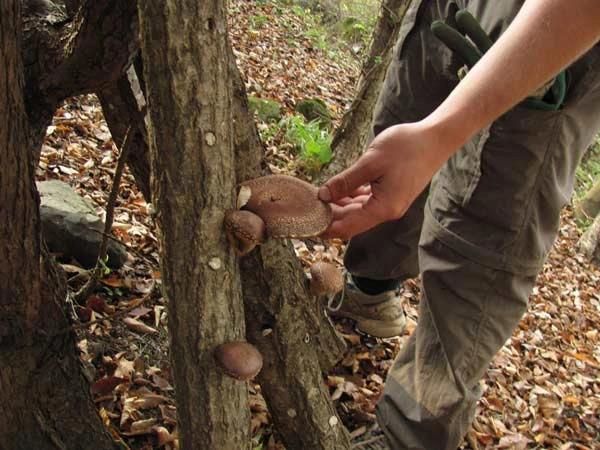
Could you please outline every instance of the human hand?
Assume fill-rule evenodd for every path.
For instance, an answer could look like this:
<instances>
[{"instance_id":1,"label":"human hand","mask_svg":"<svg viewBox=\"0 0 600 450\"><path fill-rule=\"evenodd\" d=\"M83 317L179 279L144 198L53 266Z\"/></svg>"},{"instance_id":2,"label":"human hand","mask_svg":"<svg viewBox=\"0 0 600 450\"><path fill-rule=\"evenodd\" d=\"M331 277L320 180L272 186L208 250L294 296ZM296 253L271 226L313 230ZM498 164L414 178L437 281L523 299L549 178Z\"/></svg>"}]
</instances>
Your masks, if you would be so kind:
<instances>
[{"instance_id":1,"label":"human hand","mask_svg":"<svg viewBox=\"0 0 600 450\"><path fill-rule=\"evenodd\" d=\"M383 222L399 218L404 214L411 204L428 184L434 174L449 155L447 147L436 135L435 129L423 121L393 126L380 133L372 142L366 152L354 165L328 180L319 190L319 197L324 201L330 202L333 210L333 222L322 237L336 237L347 239L363 232Z\"/></svg>"}]
</instances>

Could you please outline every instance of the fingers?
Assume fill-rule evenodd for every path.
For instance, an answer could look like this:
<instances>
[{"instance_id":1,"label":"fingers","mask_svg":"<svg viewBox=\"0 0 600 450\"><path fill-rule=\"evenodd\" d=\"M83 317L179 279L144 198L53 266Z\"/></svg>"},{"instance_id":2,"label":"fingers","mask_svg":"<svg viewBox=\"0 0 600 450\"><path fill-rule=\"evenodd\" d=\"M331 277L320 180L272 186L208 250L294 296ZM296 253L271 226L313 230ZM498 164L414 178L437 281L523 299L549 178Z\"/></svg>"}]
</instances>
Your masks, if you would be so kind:
<instances>
[{"instance_id":1,"label":"fingers","mask_svg":"<svg viewBox=\"0 0 600 450\"><path fill-rule=\"evenodd\" d=\"M349 205L354 203L358 203L362 204L366 203L366 202L370 196L370 194L368 195L362 195L351 197L345 197L341 199L334 203L338 205L339 206L344 206Z\"/></svg>"},{"instance_id":2,"label":"fingers","mask_svg":"<svg viewBox=\"0 0 600 450\"><path fill-rule=\"evenodd\" d=\"M371 195L369 196L359 196L354 198L353 201L343 206L331 204L333 212L333 220L330 226L322 236L324 238L334 238L349 239L354 236L365 232L379 224L391 220L400 218L405 213L405 208L401 209L395 209L390 207L387 202L375 196Z\"/></svg>"},{"instance_id":3,"label":"fingers","mask_svg":"<svg viewBox=\"0 0 600 450\"><path fill-rule=\"evenodd\" d=\"M336 238L349 239L356 235L364 232L372 228L382 222L390 219L382 202L371 196L359 196L354 199L355 201L342 206L332 204L333 216L333 220L331 225L321 237L326 238Z\"/></svg>"},{"instance_id":4,"label":"fingers","mask_svg":"<svg viewBox=\"0 0 600 450\"><path fill-rule=\"evenodd\" d=\"M381 175L374 161L375 155L371 152L367 152L352 166L344 171L328 180L319 190L319 198L324 201L329 202L335 202L346 197L352 197L353 192L358 190L364 185L376 179Z\"/></svg>"}]
</instances>

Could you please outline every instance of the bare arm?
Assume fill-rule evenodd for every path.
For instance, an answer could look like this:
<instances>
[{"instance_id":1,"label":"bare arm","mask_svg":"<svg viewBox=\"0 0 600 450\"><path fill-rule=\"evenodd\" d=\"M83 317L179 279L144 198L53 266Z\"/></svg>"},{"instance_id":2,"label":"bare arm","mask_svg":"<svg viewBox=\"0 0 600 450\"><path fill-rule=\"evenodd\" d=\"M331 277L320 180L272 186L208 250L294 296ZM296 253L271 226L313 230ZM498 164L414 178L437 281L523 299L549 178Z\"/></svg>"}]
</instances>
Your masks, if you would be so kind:
<instances>
[{"instance_id":1,"label":"bare arm","mask_svg":"<svg viewBox=\"0 0 600 450\"><path fill-rule=\"evenodd\" d=\"M329 180L320 190L322 200L334 202L334 221L326 235L349 238L382 222L400 217L429 182L433 175L453 153L475 133L490 123L558 73L595 44L600 38L600 0L527 0L518 15L502 36L436 110L421 122L393 126L378 135L364 155L353 166Z\"/></svg>"},{"instance_id":2,"label":"bare arm","mask_svg":"<svg viewBox=\"0 0 600 450\"><path fill-rule=\"evenodd\" d=\"M476 132L490 123L550 79L589 49L600 39L600 0L528 0L504 34L442 104L425 121L433 127L437 127L444 139L450 139L454 148L462 145Z\"/></svg>"}]
</instances>

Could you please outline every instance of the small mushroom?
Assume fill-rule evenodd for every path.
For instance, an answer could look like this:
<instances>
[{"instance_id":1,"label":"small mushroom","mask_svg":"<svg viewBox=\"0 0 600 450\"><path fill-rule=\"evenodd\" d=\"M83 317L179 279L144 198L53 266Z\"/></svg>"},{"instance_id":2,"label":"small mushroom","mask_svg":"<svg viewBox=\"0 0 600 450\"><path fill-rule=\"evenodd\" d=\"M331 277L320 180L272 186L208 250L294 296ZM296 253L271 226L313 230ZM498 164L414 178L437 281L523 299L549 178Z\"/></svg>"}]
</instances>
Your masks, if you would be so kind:
<instances>
[{"instance_id":1,"label":"small mushroom","mask_svg":"<svg viewBox=\"0 0 600 450\"><path fill-rule=\"evenodd\" d=\"M310 290L313 295L317 296L326 296L330 297L343 290L344 284L344 278L342 273L334 264L321 261L319 261L312 264L310 268L311 279L310 284Z\"/></svg>"},{"instance_id":2,"label":"small mushroom","mask_svg":"<svg viewBox=\"0 0 600 450\"><path fill-rule=\"evenodd\" d=\"M226 212L224 222L228 238L231 244L240 255L244 255L248 253L257 245L265 241L266 237L266 229L264 221L257 215L249 211L230 210Z\"/></svg>"},{"instance_id":3,"label":"small mushroom","mask_svg":"<svg viewBox=\"0 0 600 450\"><path fill-rule=\"evenodd\" d=\"M242 188L250 190L250 196L244 205L243 209L254 213L261 217L265 223L268 236L276 238L292 237L296 238L316 236L325 231L332 221L332 211L330 205L318 199L318 189L309 183L290 176L280 175L270 175L246 181L241 184Z\"/></svg>"},{"instance_id":4,"label":"small mushroom","mask_svg":"<svg viewBox=\"0 0 600 450\"><path fill-rule=\"evenodd\" d=\"M222 370L228 375L238 380L243 381L249 380L253 378L259 373L262 368L263 360L262 356L258 350L252 345L243 341L234 341L218 345L214 351L214 356L217 363Z\"/></svg>"}]
</instances>

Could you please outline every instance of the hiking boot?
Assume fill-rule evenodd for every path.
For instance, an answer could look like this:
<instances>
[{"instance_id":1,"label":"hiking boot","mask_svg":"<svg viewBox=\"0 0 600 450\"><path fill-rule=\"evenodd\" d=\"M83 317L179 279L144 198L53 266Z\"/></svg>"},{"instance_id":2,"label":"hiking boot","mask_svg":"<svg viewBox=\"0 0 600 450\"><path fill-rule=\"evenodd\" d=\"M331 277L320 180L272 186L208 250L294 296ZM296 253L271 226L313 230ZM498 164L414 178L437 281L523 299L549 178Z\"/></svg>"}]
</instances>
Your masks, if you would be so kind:
<instances>
[{"instance_id":1,"label":"hiking boot","mask_svg":"<svg viewBox=\"0 0 600 450\"><path fill-rule=\"evenodd\" d=\"M354 450L391 450L387 440L381 429L377 425L367 433L356 440L352 442L351 449Z\"/></svg>"},{"instance_id":2,"label":"hiking boot","mask_svg":"<svg viewBox=\"0 0 600 450\"><path fill-rule=\"evenodd\" d=\"M400 289L386 291L377 295L368 295L361 291L354 283L351 276L347 274L344 292L336 300L337 305L328 304L329 315L349 318L355 321L358 329L362 332L380 338L387 338L401 335L407 323L401 303Z\"/></svg>"}]
</instances>

